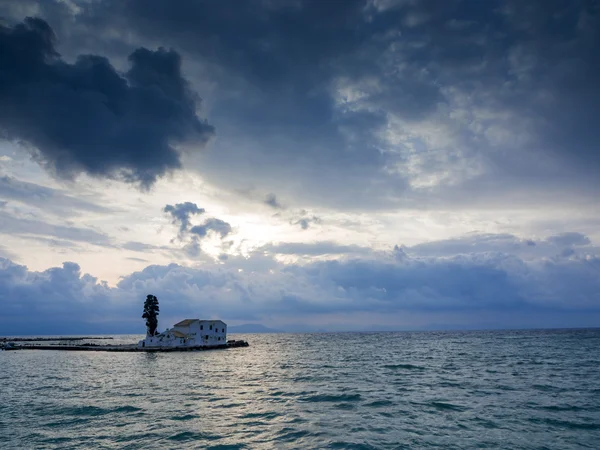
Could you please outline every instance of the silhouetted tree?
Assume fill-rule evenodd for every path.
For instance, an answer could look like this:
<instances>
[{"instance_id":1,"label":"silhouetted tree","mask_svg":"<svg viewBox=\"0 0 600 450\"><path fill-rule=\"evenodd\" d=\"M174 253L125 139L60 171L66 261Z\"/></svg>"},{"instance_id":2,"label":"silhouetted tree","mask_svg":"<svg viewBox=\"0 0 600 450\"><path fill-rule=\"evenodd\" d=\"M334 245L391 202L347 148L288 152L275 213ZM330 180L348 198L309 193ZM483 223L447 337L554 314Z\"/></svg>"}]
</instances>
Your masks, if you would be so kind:
<instances>
[{"instance_id":1,"label":"silhouetted tree","mask_svg":"<svg viewBox=\"0 0 600 450\"><path fill-rule=\"evenodd\" d=\"M144 309L143 313L142 318L146 319L147 336L154 336L157 332L159 309L158 300L156 296L152 295L148 295L145 301L144 305Z\"/></svg>"}]
</instances>

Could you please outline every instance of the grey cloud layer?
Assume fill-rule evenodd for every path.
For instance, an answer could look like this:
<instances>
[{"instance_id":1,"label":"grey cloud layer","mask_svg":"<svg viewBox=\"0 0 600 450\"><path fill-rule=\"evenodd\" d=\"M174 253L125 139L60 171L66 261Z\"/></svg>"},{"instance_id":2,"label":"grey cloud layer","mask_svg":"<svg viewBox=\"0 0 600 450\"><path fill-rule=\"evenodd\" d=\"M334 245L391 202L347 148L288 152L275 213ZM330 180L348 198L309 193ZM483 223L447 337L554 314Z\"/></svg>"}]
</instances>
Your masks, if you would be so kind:
<instances>
[{"instance_id":1,"label":"grey cloud layer","mask_svg":"<svg viewBox=\"0 0 600 450\"><path fill-rule=\"evenodd\" d=\"M92 49L126 49L132 45L173 46L195 63L195 82L210 87L211 121L218 125L220 138L198 164L205 178L223 187L241 189L257 185L262 191L275 192L290 201L306 201L338 208L417 207L426 203L450 207L492 205L525 207L534 204L568 203L580 197L590 200L598 186L599 154L596 144L600 137L595 122L600 102L599 12L593 0L557 0L524 4L518 1L439 0L386 2L375 0L332 1L304 0L291 3L181 0L175 7L159 0L79 2L77 12L60 2L8 1L5 14L15 17L32 5L71 38L64 46L72 49L80 41ZM162 168L173 168L169 161Z\"/></svg>"},{"instance_id":2,"label":"grey cloud layer","mask_svg":"<svg viewBox=\"0 0 600 450\"><path fill-rule=\"evenodd\" d=\"M230 258L226 266L207 264L198 268L187 268L179 265L151 266L123 278L116 288L110 288L89 275L82 275L77 264L65 263L64 268L53 268L43 272L32 272L7 260L0 260L0 328L9 334L13 328L22 332L46 332L37 324L50 323L62 332L68 331L74 322L90 324L99 330L100 326L94 323L95 317L115 318L116 322L106 327L121 327L121 331L135 331L137 313L146 294L152 293L160 297L162 310L174 318L202 315L220 317L230 321L266 320L284 322L293 318L310 323L318 315L336 314L341 320L347 320L347 328L355 328L350 315L365 312L383 315L403 324L403 313L421 313L444 312L458 314L464 323L477 323L479 316L495 311L519 317L519 326L555 326L571 313L586 314L589 319L580 325L589 325L600 318L600 305L594 298L600 287L600 258L577 253L566 256L539 257L529 261L499 250L442 257L421 257L405 254L401 259L392 254L373 254L333 261L324 261L305 264L282 265L269 257L256 253L248 259L239 257ZM324 243L325 251L334 252L331 244ZM495 325L511 327L512 322L502 322ZM280 247L283 253L299 249Z\"/></svg>"},{"instance_id":3,"label":"grey cloud layer","mask_svg":"<svg viewBox=\"0 0 600 450\"><path fill-rule=\"evenodd\" d=\"M407 2L306 0L287 4L257 1L213 3L185 0L172 7L159 0L107 1L83 4L78 21L91 29L105 23L134 32L139 40L164 41L200 62L203 76L217 87L212 97L211 118L220 126L220 139L202 161L206 177L219 184L238 187L259 184L263 189L336 207L412 206L435 200L448 205L481 203L525 206L552 197L556 202L582 195L590 197L597 184L600 159L596 144L600 137L594 119L599 113L600 98L599 13L592 0L556 0L541 3L465 0Z\"/></svg>"},{"instance_id":4,"label":"grey cloud layer","mask_svg":"<svg viewBox=\"0 0 600 450\"><path fill-rule=\"evenodd\" d=\"M139 48L128 57L132 68L124 75L119 74L105 57L94 55L80 55L74 64L65 63L55 49L55 37L51 26L42 19L28 18L12 27L0 25L0 101L3 106L0 110L0 130L5 138L25 141L31 145L34 157L50 170L60 176L70 178L82 172L92 175L123 179L147 187L153 184L158 177L181 166L179 153L174 145L184 142L194 142L201 147L214 133L214 128L198 118L195 112L201 100L191 91L181 73L181 58L175 51L160 49L156 51Z\"/></svg>"},{"instance_id":5,"label":"grey cloud layer","mask_svg":"<svg viewBox=\"0 0 600 450\"><path fill-rule=\"evenodd\" d=\"M0 211L0 233L14 235L25 237L53 237L67 242L71 241L88 243L93 245L102 246L112 246L110 236L92 229L74 226L56 225L40 220L18 217L4 211Z\"/></svg>"},{"instance_id":6,"label":"grey cloud layer","mask_svg":"<svg viewBox=\"0 0 600 450\"><path fill-rule=\"evenodd\" d=\"M108 213L112 211L105 206L71 196L62 191L23 181L7 176L0 176L0 197L31 205L57 213L63 215L61 216L78 214L81 210L97 213Z\"/></svg>"}]
</instances>

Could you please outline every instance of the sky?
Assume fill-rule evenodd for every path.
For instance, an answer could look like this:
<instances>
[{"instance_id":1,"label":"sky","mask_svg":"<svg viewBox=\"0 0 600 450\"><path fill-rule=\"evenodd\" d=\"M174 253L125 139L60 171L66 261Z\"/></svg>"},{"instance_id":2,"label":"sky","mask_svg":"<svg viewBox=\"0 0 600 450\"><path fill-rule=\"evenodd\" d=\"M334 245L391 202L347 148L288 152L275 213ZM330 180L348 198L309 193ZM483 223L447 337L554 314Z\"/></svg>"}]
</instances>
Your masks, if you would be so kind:
<instances>
[{"instance_id":1,"label":"sky","mask_svg":"<svg viewBox=\"0 0 600 450\"><path fill-rule=\"evenodd\" d=\"M595 0L289 0L158 1L152 0L2 0L0 10L0 334L144 333L143 302L148 293L160 299L159 330L187 317L220 318L230 325L254 323L288 331L348 331L578 327L600 327L600 5Z\"/></svg>"}]
</instances>

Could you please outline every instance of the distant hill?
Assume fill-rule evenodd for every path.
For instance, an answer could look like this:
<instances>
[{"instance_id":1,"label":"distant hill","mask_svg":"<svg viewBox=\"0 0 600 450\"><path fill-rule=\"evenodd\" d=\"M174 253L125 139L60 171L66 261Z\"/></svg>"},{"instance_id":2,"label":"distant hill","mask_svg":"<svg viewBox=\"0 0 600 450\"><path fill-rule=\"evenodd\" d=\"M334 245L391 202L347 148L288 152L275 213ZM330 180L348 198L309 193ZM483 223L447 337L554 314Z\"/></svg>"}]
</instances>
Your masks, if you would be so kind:
<instances>
[{"instance_id":1,"label":"distant hill","mask_svg":"<svg viewBox=\"0 0 600 450\"><path fill-rule=\"evenodd\" d=\"M261 324L244 324L242 325L232 326L228 326L228 333L281 333L282 331L280 330L269 328Z\"/></svg>"}]
</instances>

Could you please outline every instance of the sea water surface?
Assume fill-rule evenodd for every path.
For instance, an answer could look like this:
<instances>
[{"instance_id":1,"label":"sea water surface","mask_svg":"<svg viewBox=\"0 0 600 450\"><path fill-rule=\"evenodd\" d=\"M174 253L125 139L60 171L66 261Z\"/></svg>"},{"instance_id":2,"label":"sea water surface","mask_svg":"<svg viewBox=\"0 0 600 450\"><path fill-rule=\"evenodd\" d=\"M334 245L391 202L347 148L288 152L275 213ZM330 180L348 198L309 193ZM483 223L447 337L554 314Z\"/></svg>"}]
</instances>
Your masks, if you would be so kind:
<instances>
[{"instance_id":1,"label":"sea water surface","mask_svg":"<svg viewBox=\"0 0 600 450\"><path fill-rule=\"evenodd\" d=\"M188 353L119 353L40 351L0 351L0 449L43 448L95 448L118 449L183 448L217 449L326 448L346 449L509 448L537 449L600 448L600 329L586 330L458 332L356 333L232 335L248 340L251 347ZM122 342L135 342L136 336L120 336Z\"/></svg>"}]
</instances>

